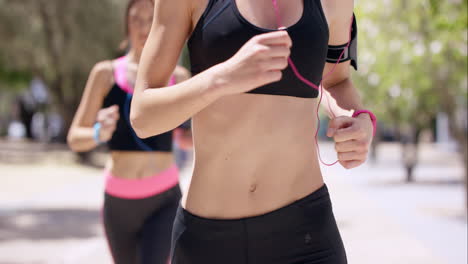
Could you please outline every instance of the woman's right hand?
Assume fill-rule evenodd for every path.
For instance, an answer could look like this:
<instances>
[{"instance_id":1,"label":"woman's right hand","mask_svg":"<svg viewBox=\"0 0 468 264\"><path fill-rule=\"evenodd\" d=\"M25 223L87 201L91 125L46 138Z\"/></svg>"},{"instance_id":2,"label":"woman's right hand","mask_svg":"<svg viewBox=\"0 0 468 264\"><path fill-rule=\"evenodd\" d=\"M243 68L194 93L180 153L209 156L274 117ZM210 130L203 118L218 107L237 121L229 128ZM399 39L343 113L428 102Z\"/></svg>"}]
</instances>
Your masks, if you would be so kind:
<instances>
[{"instance_id":1,"label":"woman's right hand","mask_svg":"<svg viewBox=\"0 0 468 264\"><path fill-rule=\"evenodd\" d=\"M226 87L223 92L225 95L242 93L247 92L258 87L281 80L282 76L282 72L288 65L288 60L292 43L290 36L286 31L281 30L269 33L258 35L249 40L232 58L225 62L220 64L216 67L218 70L218 79L222 87Z\"/></svg>"},{"instance_id":2,"label":"woman's right hand","mask_svg":"<svg viewBox=\"0 0 468 264\"><path fill-rule=\"evenodd\" d=\"M119 106L117 105L113 105L113 106L99 110L98 114L97 115L97 122L101 124L100 135L99 133L100 141L105 142L109 141L111 139L114 132L116 128L117 121L118 121L120 117L119 114Z\"/></svg>"}]
</instances>

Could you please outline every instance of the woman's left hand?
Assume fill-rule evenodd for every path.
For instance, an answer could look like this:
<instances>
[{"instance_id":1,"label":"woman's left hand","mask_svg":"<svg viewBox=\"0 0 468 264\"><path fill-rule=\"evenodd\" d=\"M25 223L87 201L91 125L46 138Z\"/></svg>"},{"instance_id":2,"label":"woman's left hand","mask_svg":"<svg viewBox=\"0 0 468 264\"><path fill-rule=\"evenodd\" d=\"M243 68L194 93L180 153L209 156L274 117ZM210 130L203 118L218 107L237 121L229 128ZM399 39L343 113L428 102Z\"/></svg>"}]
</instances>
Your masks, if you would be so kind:
<instances>
[{"instance_id":1,"label":"woman's left hand","mask_svg":"<svg viewBox=\"0 0 468 264\"><path fill-rule=\"evenodd\" d=\"M349 169L355 168L363 164L366 160L373 137L373 124L368 114L362 114L354 118L345 116L335 117L330 121L327 133L327 137L333 137L335 142L335 148L337 152L339 162L344 168Z\"/></svg>"}]
</instances>

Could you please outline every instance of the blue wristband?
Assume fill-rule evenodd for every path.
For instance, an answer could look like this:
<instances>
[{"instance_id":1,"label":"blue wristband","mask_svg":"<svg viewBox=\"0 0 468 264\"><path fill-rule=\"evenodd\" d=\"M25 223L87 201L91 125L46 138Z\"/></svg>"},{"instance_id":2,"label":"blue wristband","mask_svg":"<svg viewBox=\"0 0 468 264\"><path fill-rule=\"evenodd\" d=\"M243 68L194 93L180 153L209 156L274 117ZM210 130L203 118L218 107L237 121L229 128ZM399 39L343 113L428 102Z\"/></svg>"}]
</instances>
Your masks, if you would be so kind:
<instances>
[{"instance_id":1,"label":"blue wristband","mask_svg":"<svg viewBox=\"0 0 468 264\"><path fill-rule=\"evenodd\" d=\"M103 143L100 139L100 134L101 124L98 122L96 122L93 127L94 131L94 133L93 138L96 143L99 144Z\"/></svg>"}]
</instances>

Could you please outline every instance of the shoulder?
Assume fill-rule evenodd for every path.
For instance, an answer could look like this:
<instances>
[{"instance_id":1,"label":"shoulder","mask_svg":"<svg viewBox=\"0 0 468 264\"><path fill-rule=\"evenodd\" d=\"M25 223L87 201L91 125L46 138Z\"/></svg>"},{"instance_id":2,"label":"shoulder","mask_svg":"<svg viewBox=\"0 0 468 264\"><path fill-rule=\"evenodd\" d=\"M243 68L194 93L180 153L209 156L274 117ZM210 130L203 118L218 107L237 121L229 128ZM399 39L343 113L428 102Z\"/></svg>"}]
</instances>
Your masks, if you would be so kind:
<instances>
[{"instance_id":1,"label":"shoulder","mask_svg":"<svg viewBox=\"0 0 468 264\"><path fill-rule=\"evenodd\" d=\"M345 22L348 22L351 17L353 13L354 5L354 0L318 0L321 1L324 12L330 25L331 26Z\"/></svg>"},{"instance_id":2,"label":"shoulder","mask_svg":"<svg viewBox=\"0 0 468 264\"><path fill-rule=\"evenodd\" d=\"M179 65L177 65L174 71L174 74L178 81L179 80L186 80L190 78L191 77L191 73L184 67Z\"/></svg>"},{"instance_id":3,"label":"shoulder","mask_svg":"<svg viewBox=\"0 0 468 264\"><path fill-rule=\"evenodd\" d=\"M180 65L176 65L174 72L176 75L185 76L189 76L190 74L190 72L184 67Z\"/></svg>"},{"instance_id":4,"label":"shoulder","mask_svg":"<svg viewBox=\"0 0 468 264\"><path fill-rule=\"evenodd\" d=\"M95 64L91 72L91 75L97 80L105 81L106 80L111 81L113 76L113 63L115 62L108 60L104 61L102 61Z\"/></svg>"},{"instance_id":5,"label":"shoulder","mask_svg":"<svg viewBox=\"0 0 468 264\"><path fill-rule=\"evenodd\" d=\"M114 81L113 73L114 71L113 61L107 60L108 61L103 61L96 63L91 71L90 75L89 80L92 86L92 90L104 94L108 92L112 85Z\"/></svg>"}]
</instances>

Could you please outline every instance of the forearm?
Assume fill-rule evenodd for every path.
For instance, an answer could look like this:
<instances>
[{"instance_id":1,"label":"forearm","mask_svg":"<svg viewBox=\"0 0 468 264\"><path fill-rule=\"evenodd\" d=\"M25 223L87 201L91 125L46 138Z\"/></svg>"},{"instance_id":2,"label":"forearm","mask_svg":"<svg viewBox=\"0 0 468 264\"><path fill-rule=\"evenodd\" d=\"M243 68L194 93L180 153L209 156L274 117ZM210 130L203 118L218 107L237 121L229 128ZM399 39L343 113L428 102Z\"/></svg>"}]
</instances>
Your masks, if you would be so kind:
<instances>
[{"instance_id":1,"label":"forearm","mask_svg":"<svg viewBox=\"0 0 468 264\"><path fill-rule=\"evenodd\" d=\"M94 129L92 128L83 127L80 127L76 128L72 128L69 133L67 140L69 146L73 151L78 152L84 152L89 151L97 147L99 145L95 142L94 137Z\"/></svg>"},{"instance_id":2,"label":"forearm","mask_svg":"<svg viewBox=\"0 0 468 264\"><path fill-rule=\"evenodd\" d=\"M363 109L362 101L357 90L350 79L348 77L342 81L336 84L331 85L324 87L325 92L324 97L323 103L325 107L329 112L329 116L351 116L354 110Z\"/></svg>"},{"instance_id":3,"label":"forearm","mask_svg":"<svg viewBox=\"0 0 468 264\"><path fill-rule=\"evenodd\" d=\"M216 77L215 71L216 66L188 80L170 87L156 88L148 88L139 94L135 95L131 110L131 122L134 129L138 135L143 138L159 134L172 130L199 112L222 96L221 92L223 84L221 79Z\"/></svg>"}]
</instances>

